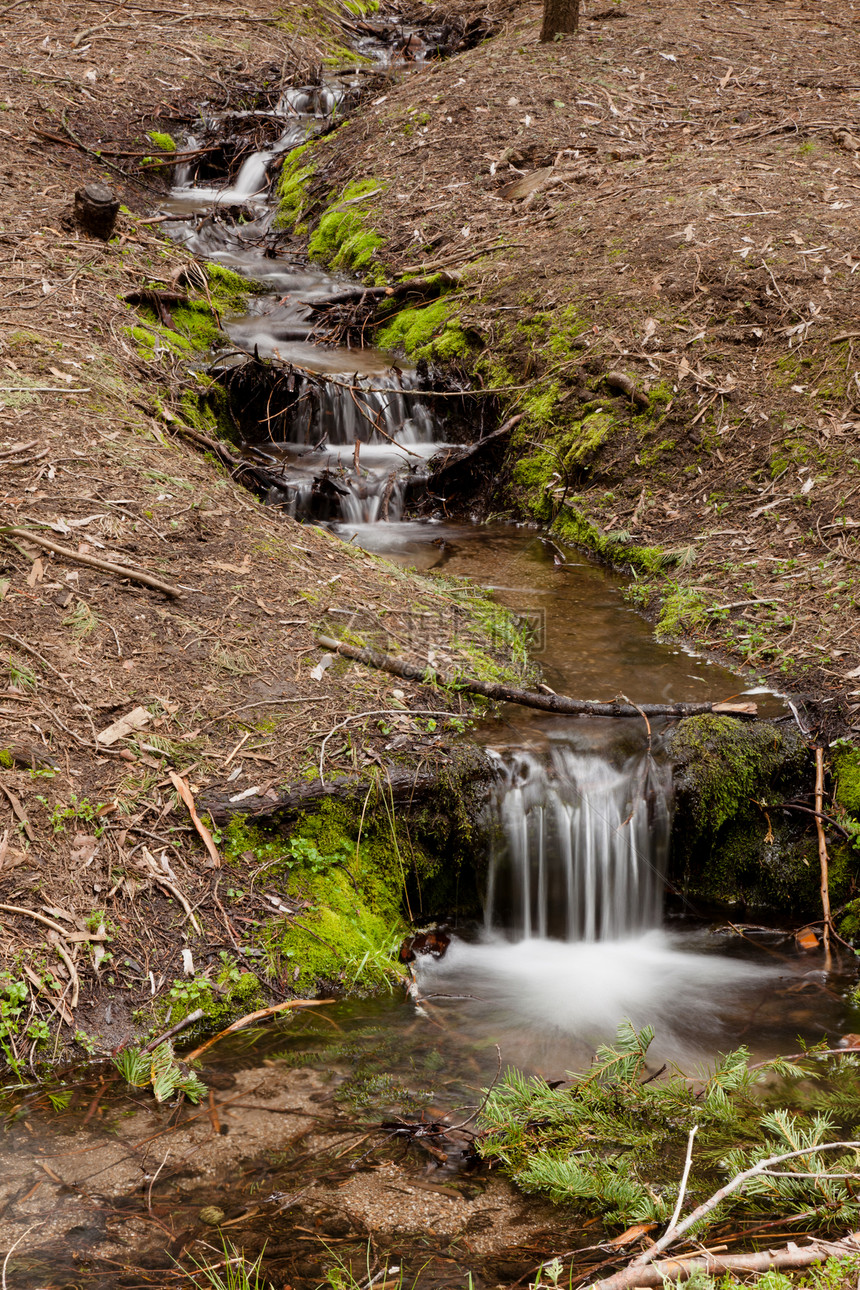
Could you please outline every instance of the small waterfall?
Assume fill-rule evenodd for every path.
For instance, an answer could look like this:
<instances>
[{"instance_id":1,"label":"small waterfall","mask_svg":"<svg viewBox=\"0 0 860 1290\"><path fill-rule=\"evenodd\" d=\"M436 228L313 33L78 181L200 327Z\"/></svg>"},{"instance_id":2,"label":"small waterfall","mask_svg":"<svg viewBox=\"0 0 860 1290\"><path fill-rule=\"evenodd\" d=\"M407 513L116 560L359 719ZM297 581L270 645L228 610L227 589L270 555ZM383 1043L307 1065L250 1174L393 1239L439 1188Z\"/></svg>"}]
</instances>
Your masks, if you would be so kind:
<instances>
[{"instance_id":1,"label":"small waterfall","mask_svg":"<svg viewBox=\"0 0 860 1290\"><path fill-rule=\"evenodd\" d=\"M250 392L239 404L247 455L280 466L265 497L297 519L341 523L348 527L400 521L410 491L420 487L430 460L446 441L441 425L418 390L418 372L397 370L381 352L315 343L315 305L356 284L338 275L271 255L267 243L276 209L268 191L275 158L312 138L356 89L357 73L342 80L285 89L271 115L280 118L278 138L246 156L232 183L197 184L195 164L178 154L174 188L166 205L176 217L165 228L196 255L206 256L263 284L268 290L254 298L246 315L223 320L232 347L264 359L274 359L286 368L283 385L261 401ZM190 136L185 151L191 157L200 141ZM229 209L242 207L242 223Z\"/></svg>"},{"instance_id":2,"label":"small waterfall","mask_svg":"<svg viewBox=\"0 0 860 1290\"><path fill-rule=\"evenodd\" d=\"M671 771L645 756L630 757L619 769L599 755L580 752L559 740L543 760L529 753L510 754L503 762L503 779L493 810L499 826L490 864L485 911L487 929L502 932L516 940L534 938L592 942L620 939L659 926L670 825Z\"/></svg>"},{"instance_id":3,"label":"small waterfall","mask_svg":"<svg viewBox=\"0 0 860 1290\"><path fill-rule=\"evenodd\" d=\"M280 413L274 400L266 401L268 437L260 442L258 451L283 464L277 494L267 500L284 508L293 518L340 521L349 526L400 521L408 491L421 488L429 459L439 451L443 437L442 428L414 385L418 375L392 369L370 377L342 376L326 380L312 379L297 373L288 404Z\"/></svg>"}]
</instances>

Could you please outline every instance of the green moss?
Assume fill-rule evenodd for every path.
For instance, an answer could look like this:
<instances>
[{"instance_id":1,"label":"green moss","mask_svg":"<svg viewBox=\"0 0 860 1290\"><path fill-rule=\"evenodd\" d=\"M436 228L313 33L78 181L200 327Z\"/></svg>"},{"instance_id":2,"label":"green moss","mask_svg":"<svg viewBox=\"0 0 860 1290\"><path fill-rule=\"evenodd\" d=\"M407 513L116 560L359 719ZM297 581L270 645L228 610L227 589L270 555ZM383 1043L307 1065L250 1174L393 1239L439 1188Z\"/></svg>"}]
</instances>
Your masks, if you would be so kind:
<instances>
[{"instance_id":1,"label":"green moss","mask_svg":"<svg viewBox=\"0 0 860 1290\"><path fill-rule=\"evenodd\" d=\"M151 360L166 352L187 356L192 352L192 347L185 337L176 332L153 323L147 324L142 323L125 329L125 333L134 341L139 353L146 359Z\"/></svg>"},{"instance_id":2,"label":"green moss","mask_svg":"<svg viewBox=\"0 0 860 1290\"><path fill-rule=\"evenodd\" d=\"M817 451L799 435L793 434L785 437L772 448L769 463L769 471L772 478L777 477L793 466L810 465L823 466L825 462L824 456Z\"/></svg>"},{"instance_id":3,"label":"green moss","mask_svg":"<svg viewBox=\"0 0 860 1290\"><path fill-rule=\"evenodd\" d=\"M258 284L243 277L234 271L220 264L209 262L204 267L212 303L219 312L230 311L241 313L247 312L249 295L257 293L264 293L268 289L262 284Z\"/></svg>"},{"instance_id":4,"label":"green moss","mask_svg":"<svg viewBox=\"0 0 860 1290\"><path fill-rule=\"evenodd\" d=\"M174 140L170 134L165 132L152 131L148 133L148 137L155 147L162 152L174 152L178 149Z\"/></svg>"},{"instance_id":5,"label":"green moss","mask_svg":"<svg viewBox=\"0 0 860 1290\"><path fill-rule=\"evenodd\" d=\"M676 808L673 838L675 864L683 870L687 891L701 898L808 917L819 906L817 844L805 821L799 822L767 804L780 802L803 788L810 775L811 756L805 741L793 727L780 728L766 722L742 722L726 716L704 715L683 721L669 737L666 753L674 763ZM832 847L831 890L834 905L849 895L853 862L848 848Z\"/></svg>"},{"instance_id":6,"label":"green moss","mask_svg":"<svg viewBox=\"0 0 860 1290\"><path fill-rule=\"evenodd\" d=\"M671 590L663 593L660 615L657 622L657 634L663 638L672 638L691 633L708 619L709 596L700 589L669 583Z\"/></svg>"},{"instance_id":7,"label":"green moss","mask_svg":"<svg viewBox=\"0 0 860 1290\"><path fill-rule=\"evenodd\" d=\"M316 164L311 155L317 143L313 141L292 150L285 158L277 184L278 208L274 223L275 228L281 230L296 230L300 224L308 205L308 187L316 172Z\"/></svg>"},{"instance_id":8,"label":"green moss","mask_svg":"<svg viewBox=\"0 0 860 1290\"><path fill-rule=\"evenodd\" d=\"M183 392L180 399L179 412L186 424L211 437L238 443L239 433L230 414L230 401L226 390L220 383L199 373L195 373L196 387Z\"/></svg>"},{"instance_id":9,"label":"green moss","mask_svg":"<svg viewBox=\"0 0 860 1290\"><path fill-rule=\"evenodd\" d=\"M222 333L213 316L212 311L207 304L200 302L192 302L187 305L175 307L171 314L177 331L188 343L193 350L205 350L216 346L222 338Z\"/></svg>"},{"instance_id":10,"label":"green moss","mask_svg":"<svg viewBox=\"0 0 860 1290\"><path fill-rule=\"evenodd\" d=\"M860 819L860 749L845 740L839 740L831 749L831 769L835 784L834 795L837 803L852 815Z\"/></svg>"},{"instance_id":11,"label":"green moss","mask_svg":"<svg viewBox=\"0 0 860 1290\"><path fill-rule=\"evenodd\" d=\"M189 298L188 303L173 307L171 314L174 327L168 327L158 321L154 312L146 306L140 306L141 323L126 329L126 334L132 338L143 356L150 360L162 353L188 355L207 351L217 346L224 337L217 319L220 313L230 309L240 312L247 303L249 285L235 273L217 266L209 266L206 274L210 281L209 298Z\"/></svg>"},{"instance_id":12,"label":"green moss","mask_svg":"<svg viewBox=\"0 0 860 1290\"><path fill-rule=\"evenodd\" d=\"M166 993L154 1006L155 1020L160 1027L175 1024L199 1009L203 1011L205 1018L183 1034L186 1040L196 1033L221 1029L238 1017L266 1006L268 1000L256 974L240 968L234 959L222 951L220 967L213 977L202 976L174 980Z\"/></svg>"},{"instance_id":13,"label":"green moss","mask_svg":"<svg viewBox=\"0 0 860 1290\"><path fill-rule=\"evenodd\" d=\"M563 470L568 471L584 464L592 457L618 426L617 420L613 414L600 410L592 413L573 425L571 435L572 443L563 461Z\"/></svg>"},{"instance_id":14,"label":"green moss","mask_svg":"<svg viewBox=\"0 0 860 1290\"><path fill-rule=\"evenodd\" d=\"M336 202L323 213L309 243L311 257L332 268L363 274L377 282L384 281L384 273L376 261L376 252L383 244L383 238L373 229L371 200L385 185L377 180L351 181Z\"/></svg>"},{"instance_id":15,"label":"green moss","mask_svg":"<svg viewBox=\"0 0 860 1290\"><path fill-rule=\"evenodd\" d=\"M697 804L695 826L700 834L717 832L726 822L746 812L752 799L769 794L776 776L785 774L787 759L794 772L801 772L807 764L809 754L803 742L769 723L740 721L731 717L709 714L684 720L671 739L672 758L683 765L695 786Z\"/></svg>"},{"instance_id":16,"label":"green moss","mask_svg":"<svg viewBox=\"0 0 860 1290\"><path fill-rule=\"evenodd\" d=\"M272 837L237 819L227 829L225 853L228 860L252 851L256 863L266 864L269 886L280 894L285 903L302 902L299 915L269 920L258 928L255 940L265 951L270 973L288 975L297 991L311 991L335 983L351 988L378 989L397 973L396 953L405 930L402 907L407 868L419 872L428 867L428 860L400 829L380 787L368 784L367 810L363 812L360 804L324 803L315 811L301 816L286 837Z\"/></svg>"},{"instance_id":17,"label":"green moss","mask_svg":"<svg viewBox=\"0 0 860 1290\"><path fill-rule=\"evenodd\" d=\"M528 417L532 429L547 429L556 425L555 415L560 396L560 388L557 382L551 382L545 385L541 385L527 394L523 400L522 406Z\"/></svg>"},{"instance_id":18,"label":"green moss","mask_svg":"<svg viewBox=\"0 0 860 1290\"><path fill-rule=\"evenodd\" d=\"M404 309L378 331L376 338L377 345L383 349L402 352L410 358L443 361L466 357L470 347L466 334L454 317L454 305L442 298L422 308Z\"/></svg>"},{"instance_id":19,"label":"green moss","mask_svg":"<svg viewBox=\"0 0 860 1290\"><path fill-rule=\"evenodd\" d=\"M860 940L860 898L851 901L846 905L837 926L837 930L840 936L847 940L852 941ZM860 997L855 986L854 997L855 1005L860 1006Z\"/></svg>"},{"instance_id":20,"label":"green moss","mask_svg":"<svg viewBox=\"0 0 860 1290\"><path fill-rule=\"evenodd\" d=\"M14 759L11 753L8 749L0 749L0 766L10 770L14 765Z\"/></svg>"}]
</instances>

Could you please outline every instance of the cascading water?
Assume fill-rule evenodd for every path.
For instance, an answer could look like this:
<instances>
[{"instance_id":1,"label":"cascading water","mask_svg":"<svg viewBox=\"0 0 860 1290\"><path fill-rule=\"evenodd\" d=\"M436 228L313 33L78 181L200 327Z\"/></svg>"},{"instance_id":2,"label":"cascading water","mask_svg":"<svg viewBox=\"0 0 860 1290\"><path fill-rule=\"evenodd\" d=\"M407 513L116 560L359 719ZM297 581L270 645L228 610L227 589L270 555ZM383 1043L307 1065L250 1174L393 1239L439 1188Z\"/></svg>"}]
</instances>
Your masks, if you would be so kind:
<instances>
[{"instance_id":1,"label":"cascading water","mask_svg":"<svg viewBox=\"0 0 860 1290\"><path fill-rule=\"evenodd\" d=\"M515 939L550 938L572 941L605 941L642 933L661 922L663 885L669 838L671 779L669 768L658 765L650 755L629 758L619 769L597 753L583 753L562 740L553 740L544 758L521 752L502 760L502 785L491 808L499 824L491 856L485 910L486 931L502 931Z\"/></svg>"},{"instance_id":2,"label":"cascading water","mask_svg":"<svg viewBox=\"0 0 860 1290\"><path fill-rule=\"evenodd\" d=\"M533 1070L577 1069L587 1062L594 1044L610 1038L621 1020L657 1028L654 1053L661 1060L692 1062L736 1025L734 1010L743 1017L752 989L777 976L772 967L739 962L719 954L698 935L671 933L663 929L662 906L671 821L671 769L650 754L597 751L570 722L556 725L542 752L516 750L498 754L499 782L485 820L492 835L483 929L477 939L454 938L440 962L424 956L415 963L418 994L479 1042L504 1043L505 1059Z\"/></svg>"},{"instance_id":3,"label":"cascading water","mask_svg":"<svg viewBox=\"0 0 860 1290\"><path fill-rule=\"evenodd\" d=\"M732 1007L740 1008L770 971L715 954L702 935L671 934L660 927L671 809L670 769L629 745L629 726L613 731L614 747L598 751L582 723L543 721L531 727L530 748L542 741L541 751L510 750L499 755L499 787L489 809L494 840L489 867L484 931L471 940L455 937L441 962L426 957L416 964L417 988L481 1043L505 1040L505 1058L528 1068L553 1070L587 1060L589 1044L611 1036L620 1020L657 1026L660 1052L677 1059L721 1042ZM217 360L239 379L250 355L282 361L265 367L283 397L270 400L271 385L248 415L261 432L246 443L245 453L279 468L268 500L299 518L312 518L406 562L434 567L442 548L451 573L468 545L452 525L398 525L410 487L420 487L428 462L445 441L443 427L422 395L416 371L399 370L379 351L322 345L314 341L314 307L344 292L355 297L356 284L275 250L271 237L274 209L267 190L278 158L319 130L352 88L343 83L287 91L267 119L282 123L278 136L244 160L234 180L198 187L193 167L178 163L165 229L196 254L236 270L259 285L246 315L223 320L234 352ZM618 633L618 607L608 627L600 597L568 580L574 566L563 561L564 577L550 564L551 594L531 568L517 572L520 557L537 539L519 533L504 540L517 549L476 569L461 564L460 571L518 596L517 610L533 595L542 614L562 583L584 598L559 604L548 634L560 633L550 681L575 692L625 689L642 697L703 697L698 685L710 691L706 676L691 676L688 662L664 675L669 654L643 668L643 645L625 649L636 632Z\"/></svg>"},{"instance_id":4,"label":"cascading water","mask_svg":"<svg viewBox=\"0 0 860 1290\"><path fill-rule=\"evenodd\" d=\"M442 425L420 393L417 371L392 367L390 357L373 350L321 345L312 341L314 306L357 284L318 268L274 255L268 241L276 210L269 197L270 177L278 157L301 145L331 121L333 115L357 90L359 75L348 73L325 84L287 89L265 120L282 123L279 136L265 147L246 156L233 182L196 184L194 166L179 159L167 210L166 231L196 254L237 271L265 289L255 296L248 315L223 320L234 353L222 360L226 369L236 363L235 350L288 364L301 393L275 427L268 408L261 422L263 440L245 445L248 454L281 467L266 500L297 518L359 526L400 520L408 488L420 488L429 461L446 443ZM410 70L420 67L426 46L412 31L405 32L404 52L364 37L360 52L373 56L380 67L388 67L398 55ZM232 123L258 113L230 113ZM185 148L193 153L199 141L189 137Z\"/></svg>"}]
</instances>

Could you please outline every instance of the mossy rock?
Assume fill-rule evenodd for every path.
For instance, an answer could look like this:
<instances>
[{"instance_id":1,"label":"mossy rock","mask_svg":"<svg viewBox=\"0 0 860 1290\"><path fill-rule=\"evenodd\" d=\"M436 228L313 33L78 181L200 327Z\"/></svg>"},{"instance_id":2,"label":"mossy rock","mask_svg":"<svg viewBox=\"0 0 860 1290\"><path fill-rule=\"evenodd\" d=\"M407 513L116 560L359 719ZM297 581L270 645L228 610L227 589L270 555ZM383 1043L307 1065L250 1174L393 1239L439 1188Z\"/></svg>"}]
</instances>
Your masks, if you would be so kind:
<instances>
[{"instance_id":1,"label":"mossy rock","mask_svg":"<svg viewBox=\"0 0 860 1290\"><path fill-rule=\"evenodd\" d=\"M383 240L373 227L373 199L387 186L383 183L369 179L350 183L331 206L322 215L309 243L309 252L312 258L333 269L353 272L375 282L384 282L384 273L376 258L376 253L383 244ZM282 204L286 199L286 194L281 192Z\"/></svg>"},{"instance_id":2,"label":"mossy rock","mask_svg":"<svg viewBox=\"0 0 860 1290\"><path fill-rule=\"evenodd\" d=\"M378 331L375 342L381 349L401 352L410 359L442 362L466 357L470 349L468 338L454 316L454 306L443 298L425 307L400 310L395 317Z\"/></svg>"},{"instance_id":3,"label":"mossy rock","mask_svg":"<svg viewBox=\"0 0 860 1290\"><path fill-rule=\"evenodd\" d=\"M673 871L691 897L731 905L768 910L783 916L807 917L818 909L819 883L816 839L806 823L774 806L811 783L813 754L795 728L764 722L748 723L713 714L684 720L669 736L665 747L674 764L675 813L673 829ZM851 853L831 855L831 898L836 905L851 891Z\"/></svg>"},{"instance_id":4,"label":"mossy rock","mask_svg":"<svg viewBox=\"0 0 860 1290\"><path fill-rule=\"evenodd\" d=\"M830 755L830 766L834 784L834 794L836 802L851 815L860 818L860 749L845 740L840 740L832 747Z\"/></svg>"}]
</instances>

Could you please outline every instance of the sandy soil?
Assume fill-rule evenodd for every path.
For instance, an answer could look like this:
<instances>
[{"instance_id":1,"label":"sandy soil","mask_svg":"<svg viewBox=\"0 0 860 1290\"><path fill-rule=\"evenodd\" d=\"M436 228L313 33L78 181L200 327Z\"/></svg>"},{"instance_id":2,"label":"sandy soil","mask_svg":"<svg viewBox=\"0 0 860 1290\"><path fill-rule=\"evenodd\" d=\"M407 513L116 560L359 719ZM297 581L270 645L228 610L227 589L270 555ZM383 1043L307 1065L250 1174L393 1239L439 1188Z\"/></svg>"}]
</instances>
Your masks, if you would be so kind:
<instances>
[{"instance_id":1,"label":"sandy soil","mask_svg":"<svg viewBox=\"0 0 860 1290\"><path fill-rule=\"evenodd\" d=\"M441 1168L418 1148L389 1147L384 1133L347 1108L332 1106L332 1093L344 1072L289 1069L276 1061L234 1073L207 1071L217 1090L202 1107L157 1107L146 1095L103 1086L81 1088L74 1109L54 1117L31 1102L0 1145L0 1249L13 1251L8 1269L11 1284L61 1284L70 1275L89 1286L188 1285L180 1267L222 1261L224 1239L252 1257L265 1248L267 1285L313 1287L337 1260L362 1268L368 1260L421 1269L437 1284L462 1285L468 1271L483 1285L530 1271L547 1248L561 1248L570 1238L548 1204L525 1199L501 1176L468 1177Z\"/></svg>"}]
</instances>

